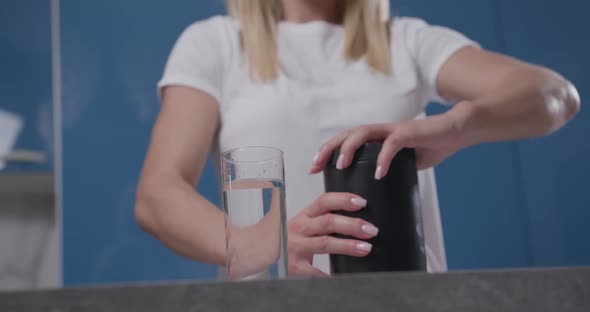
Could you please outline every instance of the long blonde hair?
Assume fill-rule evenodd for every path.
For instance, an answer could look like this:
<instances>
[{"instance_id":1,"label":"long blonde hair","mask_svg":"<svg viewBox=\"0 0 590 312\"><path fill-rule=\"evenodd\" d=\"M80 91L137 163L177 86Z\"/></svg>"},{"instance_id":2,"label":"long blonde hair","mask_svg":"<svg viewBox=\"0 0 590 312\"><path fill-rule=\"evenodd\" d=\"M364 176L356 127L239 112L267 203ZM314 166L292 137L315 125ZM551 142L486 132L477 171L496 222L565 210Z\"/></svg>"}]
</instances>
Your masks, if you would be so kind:
<instances>
[{"instance_id":1,"label":"long blonde hair","mask_svg":"<svg viewBox=\"0 0 590 312\"><path fill-rule=\"evenodd\" d=\"M258 81L271 81L277 78L279 70L279 64L277 46L277 25L283 15L281 0L227 0L228 9L231 16L238 20L241 26L241 43L246 55L249 66L251 78ZM389 75L392 70L389 42L389 14L388 1L382 0L342 0L344 5L340 20L345 29L345 36L344 57L348 60L357 60L365 56L369 66L376 71Z\"/></svg>"}]
</instances>

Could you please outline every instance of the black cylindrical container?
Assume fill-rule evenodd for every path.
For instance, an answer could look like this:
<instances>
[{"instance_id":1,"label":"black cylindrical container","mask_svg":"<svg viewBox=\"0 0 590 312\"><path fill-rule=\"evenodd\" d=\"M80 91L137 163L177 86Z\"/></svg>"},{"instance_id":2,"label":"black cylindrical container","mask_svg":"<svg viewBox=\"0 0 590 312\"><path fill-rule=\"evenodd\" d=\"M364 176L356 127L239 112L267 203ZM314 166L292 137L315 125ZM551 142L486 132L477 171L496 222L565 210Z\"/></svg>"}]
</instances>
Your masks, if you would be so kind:
<instances>
[{"instance_id":1,"label":"black cylindrical container","mask_svg":"<svg viewBox=\"0 0 590 312\"><path fill-rule=\"evenodd\" d=\"M372 250L368 256L359 258L341 255L330 255L332 274L372 272L403 271L426 271L426 265L419 193L415 154L413 149L404 149L397 153L393 160L386 176L380 180L375 180L376 162L382 143L367 143L356 151L351 166L342 170L336 169L336 163L340 152L336 151L324 169L325 192L348 192L356 194L366 199L368 203L366 207L356 212L339 211L335 213L351 217L361 218L373 224L380 229L377 236L367 241L373 245ZM352 238L345 235L334 235L343 238Z\"/></svg>"}]
</instances>

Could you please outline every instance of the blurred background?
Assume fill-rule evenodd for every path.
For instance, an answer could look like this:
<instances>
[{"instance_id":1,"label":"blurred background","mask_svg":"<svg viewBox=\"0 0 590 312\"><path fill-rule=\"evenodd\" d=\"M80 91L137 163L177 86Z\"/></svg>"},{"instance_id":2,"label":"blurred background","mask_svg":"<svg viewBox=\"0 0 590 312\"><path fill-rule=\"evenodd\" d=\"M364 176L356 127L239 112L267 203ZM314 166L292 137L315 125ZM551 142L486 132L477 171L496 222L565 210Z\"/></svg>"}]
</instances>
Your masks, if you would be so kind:
<instances>
[{"instance_id":1,"label":"blurred background","mask_svg":"<svg viewBox=\"0 0 590 312\"><path fill-rule=\"evenodd\" d=\"M135 189L151 129L159 108L156 86L173 43L184 28L195 21L225 12L223 0L114 0L92 1L64 0L0 0L0 290L187 279L215 279L217 271L215 267L189 261L174 254L137 227L133 212ZM527 267L590 265L590 178L590 115L583 107L576 119L551 137L520 142L482 145L460 152L437 168L438 187L448 260L451 270ZM586 0L394 0L391 4L394 15L419 16L431 23L452 27L479 42L483 47L547 66L563 74L578 87L583 101L590 96L590 43L588 39L590 2ZM215 203L219 204L214 168L209 163L198 189ZM434 104L429 107L430 114L443 112L445 107Z\"/></svg>"}]
</instances>

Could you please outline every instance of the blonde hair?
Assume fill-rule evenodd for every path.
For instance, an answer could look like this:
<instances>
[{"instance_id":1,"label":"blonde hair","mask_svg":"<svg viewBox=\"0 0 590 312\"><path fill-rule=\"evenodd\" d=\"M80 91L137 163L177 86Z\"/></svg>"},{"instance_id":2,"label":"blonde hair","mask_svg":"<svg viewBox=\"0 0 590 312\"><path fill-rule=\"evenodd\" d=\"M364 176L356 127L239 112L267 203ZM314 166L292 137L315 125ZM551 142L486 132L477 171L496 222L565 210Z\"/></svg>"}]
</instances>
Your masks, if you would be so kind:
<instances>
[{"instance_id":1,"label":"blonde hair","mask_svg":"<svg viewBox=\"0 0 590 312\"><path fill-rule=\"evenodd\" d=\"M258 81L271 81L277 78L280 66L279 65L277 46L277 26L283 14L281 0L227 0L228 9L231 16L238 20L241 26L241 43L246 55L249 66L251 78ZM344 6L340 16L345 29L345 36L344 57L348 60L358 60L365 56L368 64L372 69L387 75L392 73L389 41L389 9L387 0L341 0Z\"/></svg>"}]
</instances>

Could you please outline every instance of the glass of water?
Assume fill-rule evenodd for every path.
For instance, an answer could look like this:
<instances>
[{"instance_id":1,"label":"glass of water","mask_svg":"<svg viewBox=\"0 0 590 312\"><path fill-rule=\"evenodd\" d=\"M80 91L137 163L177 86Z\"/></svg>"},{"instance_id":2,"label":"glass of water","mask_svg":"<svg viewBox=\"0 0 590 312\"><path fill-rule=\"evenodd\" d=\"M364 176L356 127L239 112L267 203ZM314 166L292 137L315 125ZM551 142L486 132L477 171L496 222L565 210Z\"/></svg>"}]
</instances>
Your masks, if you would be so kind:
<instances>
[{"instance_id":1,"label":"glass of water","mask_svg":"<svg viewBox=\"0 0 590 312\"><path fill-rule=\"evenodd\" d=\"M232 150L223 153L222 158L223 205L225 213L226 250L227 260L226 266L228 278L232 280L287 278L287 246L284 175L283 154L281 150L269 147L246 147Z\"/></svg>"}]
</instances>

